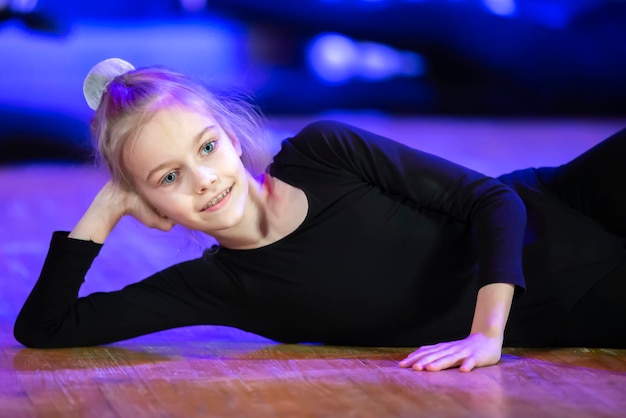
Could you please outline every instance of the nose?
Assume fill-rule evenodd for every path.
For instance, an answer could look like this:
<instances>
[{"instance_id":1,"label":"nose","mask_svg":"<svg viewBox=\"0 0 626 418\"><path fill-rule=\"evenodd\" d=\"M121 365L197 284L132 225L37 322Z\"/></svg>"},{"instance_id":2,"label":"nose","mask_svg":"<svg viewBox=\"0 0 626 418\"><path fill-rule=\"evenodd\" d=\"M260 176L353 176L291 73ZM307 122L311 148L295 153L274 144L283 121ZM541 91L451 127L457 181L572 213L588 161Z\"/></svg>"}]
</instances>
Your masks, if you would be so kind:
<instances>
[{"instance_id":1,"label":"nose","mask_svg":"<svg viewBox=\"0 0 626 418\"><path fill-rule=\"evenodd\" d=\"M195 171L196 190L198 194L206 192L210 187L217 179L217 176L213 170L207 167L199 166Z\"/></svg>"}]
</instances>

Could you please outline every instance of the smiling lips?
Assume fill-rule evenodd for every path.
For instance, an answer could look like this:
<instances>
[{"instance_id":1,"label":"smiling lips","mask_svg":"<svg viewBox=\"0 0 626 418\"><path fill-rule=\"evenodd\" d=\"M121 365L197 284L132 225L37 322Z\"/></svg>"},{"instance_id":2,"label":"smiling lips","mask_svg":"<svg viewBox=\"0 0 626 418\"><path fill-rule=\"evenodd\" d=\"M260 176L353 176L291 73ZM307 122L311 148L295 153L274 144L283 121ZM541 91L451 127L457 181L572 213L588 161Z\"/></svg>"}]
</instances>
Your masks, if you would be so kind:
<instances>
[{"instance_id":1,"label":"smiling lips","mask_svg":"<svg viewBox=\"0 0 626 418\"><path fill-rule=\"evenodd\" d=\"M222 200L230 193L232 186L226 189L216 197L204 207L200 211L204 211L211 208L217 204Z\"/></svg>"}]
</instances>

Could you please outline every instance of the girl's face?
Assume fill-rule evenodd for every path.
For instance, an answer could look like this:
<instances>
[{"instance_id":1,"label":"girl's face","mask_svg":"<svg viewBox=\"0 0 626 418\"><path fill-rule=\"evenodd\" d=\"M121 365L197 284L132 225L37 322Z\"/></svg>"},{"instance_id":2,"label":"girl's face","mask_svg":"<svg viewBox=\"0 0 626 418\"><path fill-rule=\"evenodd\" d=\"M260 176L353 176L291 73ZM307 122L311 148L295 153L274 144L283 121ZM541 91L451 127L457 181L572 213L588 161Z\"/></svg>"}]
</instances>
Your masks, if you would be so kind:
<instances>
[{"instance_id":1,"label":"girl's face","mask_svg":"<svg viewBox=\"0 0 626 418\"><path fill-rule=\"evenodd\" d=\"M172 107L159 110L141 130L135 140L129 143L124 151L125 163L136 191L159 213L177 224L214 235L234 227L241 221L248 205L248 174L240 160L241 148L237 140L229 138L213 118L181 108Z\"/></svg>"}]
</instances>

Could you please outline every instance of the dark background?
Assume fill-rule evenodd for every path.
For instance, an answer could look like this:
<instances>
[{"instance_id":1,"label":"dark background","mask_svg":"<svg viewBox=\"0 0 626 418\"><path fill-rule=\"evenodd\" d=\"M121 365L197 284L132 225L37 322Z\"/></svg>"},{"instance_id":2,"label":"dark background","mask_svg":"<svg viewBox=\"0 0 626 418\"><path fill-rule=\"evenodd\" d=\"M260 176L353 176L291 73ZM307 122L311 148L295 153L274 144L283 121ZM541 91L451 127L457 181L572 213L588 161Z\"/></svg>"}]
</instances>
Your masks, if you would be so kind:
<instances>
[{"instance_id":1,"label":"dark background","mask_svg":"<svg viewBox=\"0 0 626 418\"><path fill-rule=\"evenodd\" d=\"M296 114L317 114L335 110L426 116L441 115L472 117L622 117L626 108L626 0L332 0L156 0L91 2L74 0L0 0L0 162L61 158L85 160L89 143L87 125L91 114L82 97L82 80L93 64L108 57L123 57L138 66L166 65L220 87L233 86L248 90L269 117Z\"/></svg>"}]
</instances>

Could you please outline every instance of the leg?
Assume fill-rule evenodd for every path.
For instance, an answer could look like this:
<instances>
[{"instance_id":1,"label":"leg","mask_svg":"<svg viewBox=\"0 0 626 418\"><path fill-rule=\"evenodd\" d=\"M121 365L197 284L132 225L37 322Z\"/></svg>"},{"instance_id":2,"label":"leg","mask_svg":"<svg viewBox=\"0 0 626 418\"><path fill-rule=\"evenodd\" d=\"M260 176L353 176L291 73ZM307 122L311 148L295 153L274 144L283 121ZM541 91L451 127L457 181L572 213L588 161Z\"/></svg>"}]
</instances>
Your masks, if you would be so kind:
<instances>
[{"instance_id":1,"label":"leg","mask_svg":"<svg viewBox=\"0 0 626 418\"><path fill-rule=\"evenodd\" d=\"M568 315L558 331L555 341L555 346L621 348L626 348L626 304L625 300L626 294L626 261L612 272L601 280L579 301Z\"/></svg>"},{"instance_id":2,"label":"leg","mask_svg":"<svg viewBox=\"0 0 626 418\"><path fill-rule=\"evenodd\" d=\"M543 171L542 178L545 184L557 197L570 206L603 225L609 232L626 238L626 128L611 136L570 162L555 169ZM577 346L626 348L626 261L608 275L597 282L570 311L559 330L555 340L556 346Z\"/></svg>"},{"instance_id":3,"label":"leg","mask_svg":"<svg viewBox=\"0 0 626 418\"><path fill-rule=\"evenodd\" d=\"M556 196L569 205L602 224L608 231L626 238L626 129L623 129L600 143L570 162L555 169L543 172L542 177L545 184Z\"/></svg>"}]
</instances>

